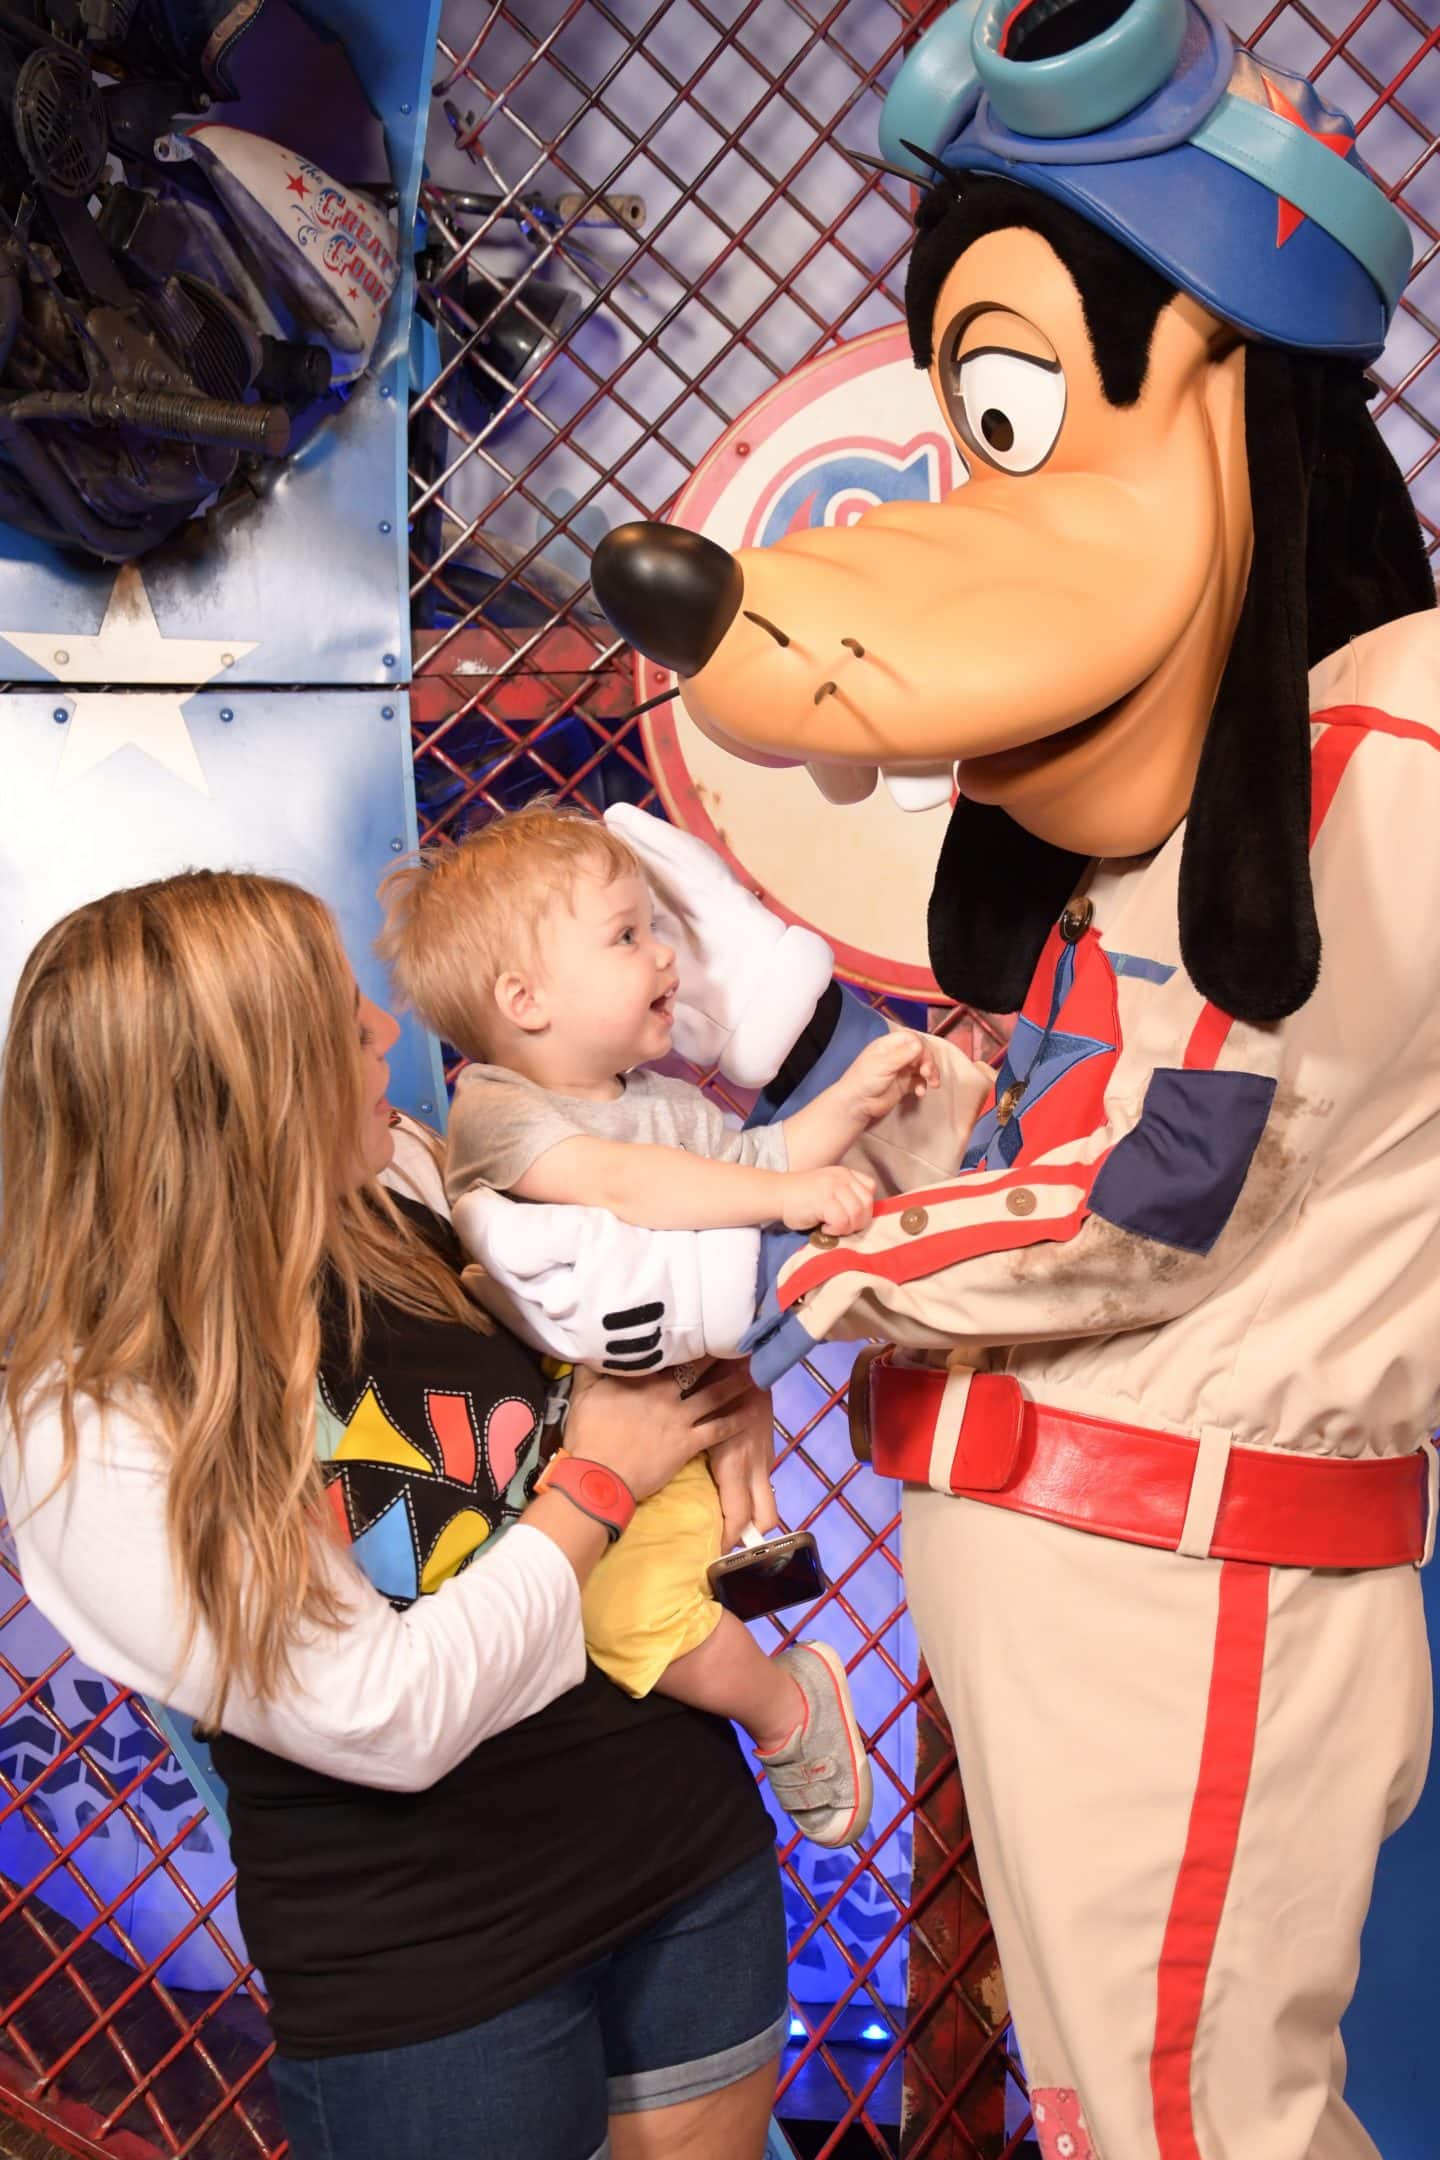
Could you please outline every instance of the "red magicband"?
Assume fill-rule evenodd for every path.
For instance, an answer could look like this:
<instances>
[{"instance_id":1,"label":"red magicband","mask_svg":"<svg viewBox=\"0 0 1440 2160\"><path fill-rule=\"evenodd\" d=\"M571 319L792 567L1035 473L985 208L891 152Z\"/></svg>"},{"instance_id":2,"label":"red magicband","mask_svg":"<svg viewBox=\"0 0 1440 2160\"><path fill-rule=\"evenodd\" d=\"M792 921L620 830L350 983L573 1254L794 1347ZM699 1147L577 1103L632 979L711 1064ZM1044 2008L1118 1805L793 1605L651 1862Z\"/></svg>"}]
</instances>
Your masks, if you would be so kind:
<instances>
[{"instance_id":1,"label":"red magicband","mask_svg":"<svg viewBox=\"0 0 1440 2160\"><path fill-rule=\"evenodd\" d=\"M536 1484L535 1493L551 1490L560 1493L578 1509L603 1526L612 1542L617 1540L632 1519L637 1503L627 1484L614 1472L591 1460L574 1457L561 1448L544 1467Z\"/></svg>"}]
</instances>

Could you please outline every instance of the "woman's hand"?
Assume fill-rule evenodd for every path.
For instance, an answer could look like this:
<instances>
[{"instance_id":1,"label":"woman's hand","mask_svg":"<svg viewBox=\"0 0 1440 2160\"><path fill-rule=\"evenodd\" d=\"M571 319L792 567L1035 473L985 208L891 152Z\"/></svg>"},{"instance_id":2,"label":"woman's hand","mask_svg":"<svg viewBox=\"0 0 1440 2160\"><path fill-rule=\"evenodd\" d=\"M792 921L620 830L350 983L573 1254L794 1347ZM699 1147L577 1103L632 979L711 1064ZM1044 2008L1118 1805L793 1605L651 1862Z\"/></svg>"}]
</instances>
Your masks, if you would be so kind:
<instances>
[{"instance_id":1,"label":"woman's hand","mask_svg":"<svg viewBox=\"0 0 1440 2160\"><path fill-rule=\"evenodd\" d=\"M741 1429L710 1447L710 1468L721 1502L723 1518L722 1550L728 1551L738 1543L742 1531L751 1523L764 1534L776 1528L778 1520L771 1480L774 1456L773 1407L770 1392L755 1385L742 1365L727 1368L744 1391L732 1405L732 1414L741 1420Z\"/></svg>"},{"instance_id":2,"label":"woman's hand","mask_svg":"<svg viewBox=\"0 0 1440 2160\"><path fill-rule=\"evenodd\" d=\"M742 1365L715 1367L716 1376L682 1398L675 1369L634 1378L617 1379L576 1368L564 1444L570 1453L602 1464L622 1478L638 1501L661 1489L688 1461L703 1451L754 1437L757 1413L749 1398L755 1394Z\"/></svg>"}]
</instances>

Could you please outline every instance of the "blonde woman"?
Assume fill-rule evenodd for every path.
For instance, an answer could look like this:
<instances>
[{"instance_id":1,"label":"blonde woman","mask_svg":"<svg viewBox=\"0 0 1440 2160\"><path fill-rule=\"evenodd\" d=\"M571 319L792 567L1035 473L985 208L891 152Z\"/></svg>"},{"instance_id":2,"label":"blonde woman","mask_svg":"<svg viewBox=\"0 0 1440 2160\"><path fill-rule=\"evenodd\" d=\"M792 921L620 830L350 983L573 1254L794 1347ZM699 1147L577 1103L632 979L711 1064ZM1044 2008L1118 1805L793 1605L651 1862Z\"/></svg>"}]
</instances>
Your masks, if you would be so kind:
<instances>
[{"instance_id":1,"label":"blonde woman","mask_svg":"<svg viewBox=\"0 0 1440 2160\"><path fill-rule=\"evenodd\" d=\"M229 1791L241 1922L271 1994L279 2097L295 2160L672 2160L759 2160L785 2021L784 1932L770 1824L728 1726L660 1698L633 1701L585 1663L578 1590L632 1509L707 1445L733 1530L748 1517L769 1449L768 1402L733 1372L682 1401L672 1375L594 1384L573 1405L554 1481L536 1495L544 1383L531 1353L469 1305L431 1154L384 1101L394 1024L359 994L324 906L296 887L256 876L198 871L83 906L40 940L16 993L0 1100L0 1342L8 1346L0 1474L30 1595L87 1661L207 1722Z\"/></svg>"}]
</instances>

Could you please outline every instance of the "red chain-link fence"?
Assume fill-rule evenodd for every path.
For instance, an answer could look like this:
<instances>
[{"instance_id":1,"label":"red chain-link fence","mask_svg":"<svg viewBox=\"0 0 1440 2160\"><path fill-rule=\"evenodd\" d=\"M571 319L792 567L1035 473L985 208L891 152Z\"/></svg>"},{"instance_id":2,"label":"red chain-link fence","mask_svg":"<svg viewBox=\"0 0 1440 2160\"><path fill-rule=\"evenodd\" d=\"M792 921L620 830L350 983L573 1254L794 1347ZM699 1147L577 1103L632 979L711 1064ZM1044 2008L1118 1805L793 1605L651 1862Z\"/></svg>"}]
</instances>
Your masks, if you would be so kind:
<instances>
[{"instance_id":1,"label":"red chain-link fence","mask_svg":"<svg viewBox=\"0 0 1440 2160\"><path fill-rule=\"evenodd\" d=\"M907 188L858 161L874 151L879 99L909 35L940 11L887 0L660 0L449 0L437 60L420 304L434 335L433 370L412 404L415 775L422 839L443 840L543 789L599 810L614 799L658 805L630 657L602 625L586 586L588 554L612 523L664 514L693 467L755 398L813 356L899 317L911 203ZM284 2148L266 2079L263 1994L236 1948L223 1841L143 1705L75 1670L64 1647L9 1654L25 1605L12 1560L0 1551L0 1821L23 1820L32 1865L0 1883L0 2109L80 2154L277 2158ZM918 1664L904 1609L895 1489L852 1460L845 1435L849 1350L821 1348L778 1392L779 1494L789 1527L815 1527L835 1586L804 1623L835 1640L851 1666L877 1774L874 1826L853 1855L822 1855L785 1843L796 2010L777 2109L805 2154L1001 2155L1023 2150L1028 2120L948 1734ZM1271 8L1230 0L1231 23L1266 55L1306 72L1360 123L1363 150L1413 224L1418 264L1382 363L1375 411L1414 488L1432 551L1440 548L1440 143L1440 32L1410 0L1283 0ZM989 1055L1004 1032L989 1016L932 1008L925 1017Z\"/></svg>"}]
</instances>

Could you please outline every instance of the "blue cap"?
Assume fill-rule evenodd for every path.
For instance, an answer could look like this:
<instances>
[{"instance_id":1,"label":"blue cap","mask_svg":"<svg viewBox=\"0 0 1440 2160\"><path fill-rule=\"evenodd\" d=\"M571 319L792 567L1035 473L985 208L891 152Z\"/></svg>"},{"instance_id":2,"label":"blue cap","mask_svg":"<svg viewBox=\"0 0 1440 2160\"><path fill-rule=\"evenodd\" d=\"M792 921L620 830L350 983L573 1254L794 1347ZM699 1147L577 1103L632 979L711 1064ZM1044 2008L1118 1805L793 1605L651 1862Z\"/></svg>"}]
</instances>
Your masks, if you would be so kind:
<instances>
[{"instance_id":1,"label":"blue cap","mask_svg":"<svg viewBox=\"0 0 1440 2160\"><path fill-rule=\"evenodd\" d=\"M1209 0L1128 0L1101 33L1066 50L1027 58L1026 43L1050 47L1069 0L957 0L911 51L884 104L879 135L886 160L929 179L935 167L1000 175L1063 201L1243 332L1279 345L1371 360L1378 354L1413 262L1409 227L1357 153L1353 123L1303 79L1243 51Z\"/></svg>"}]
</instances>

